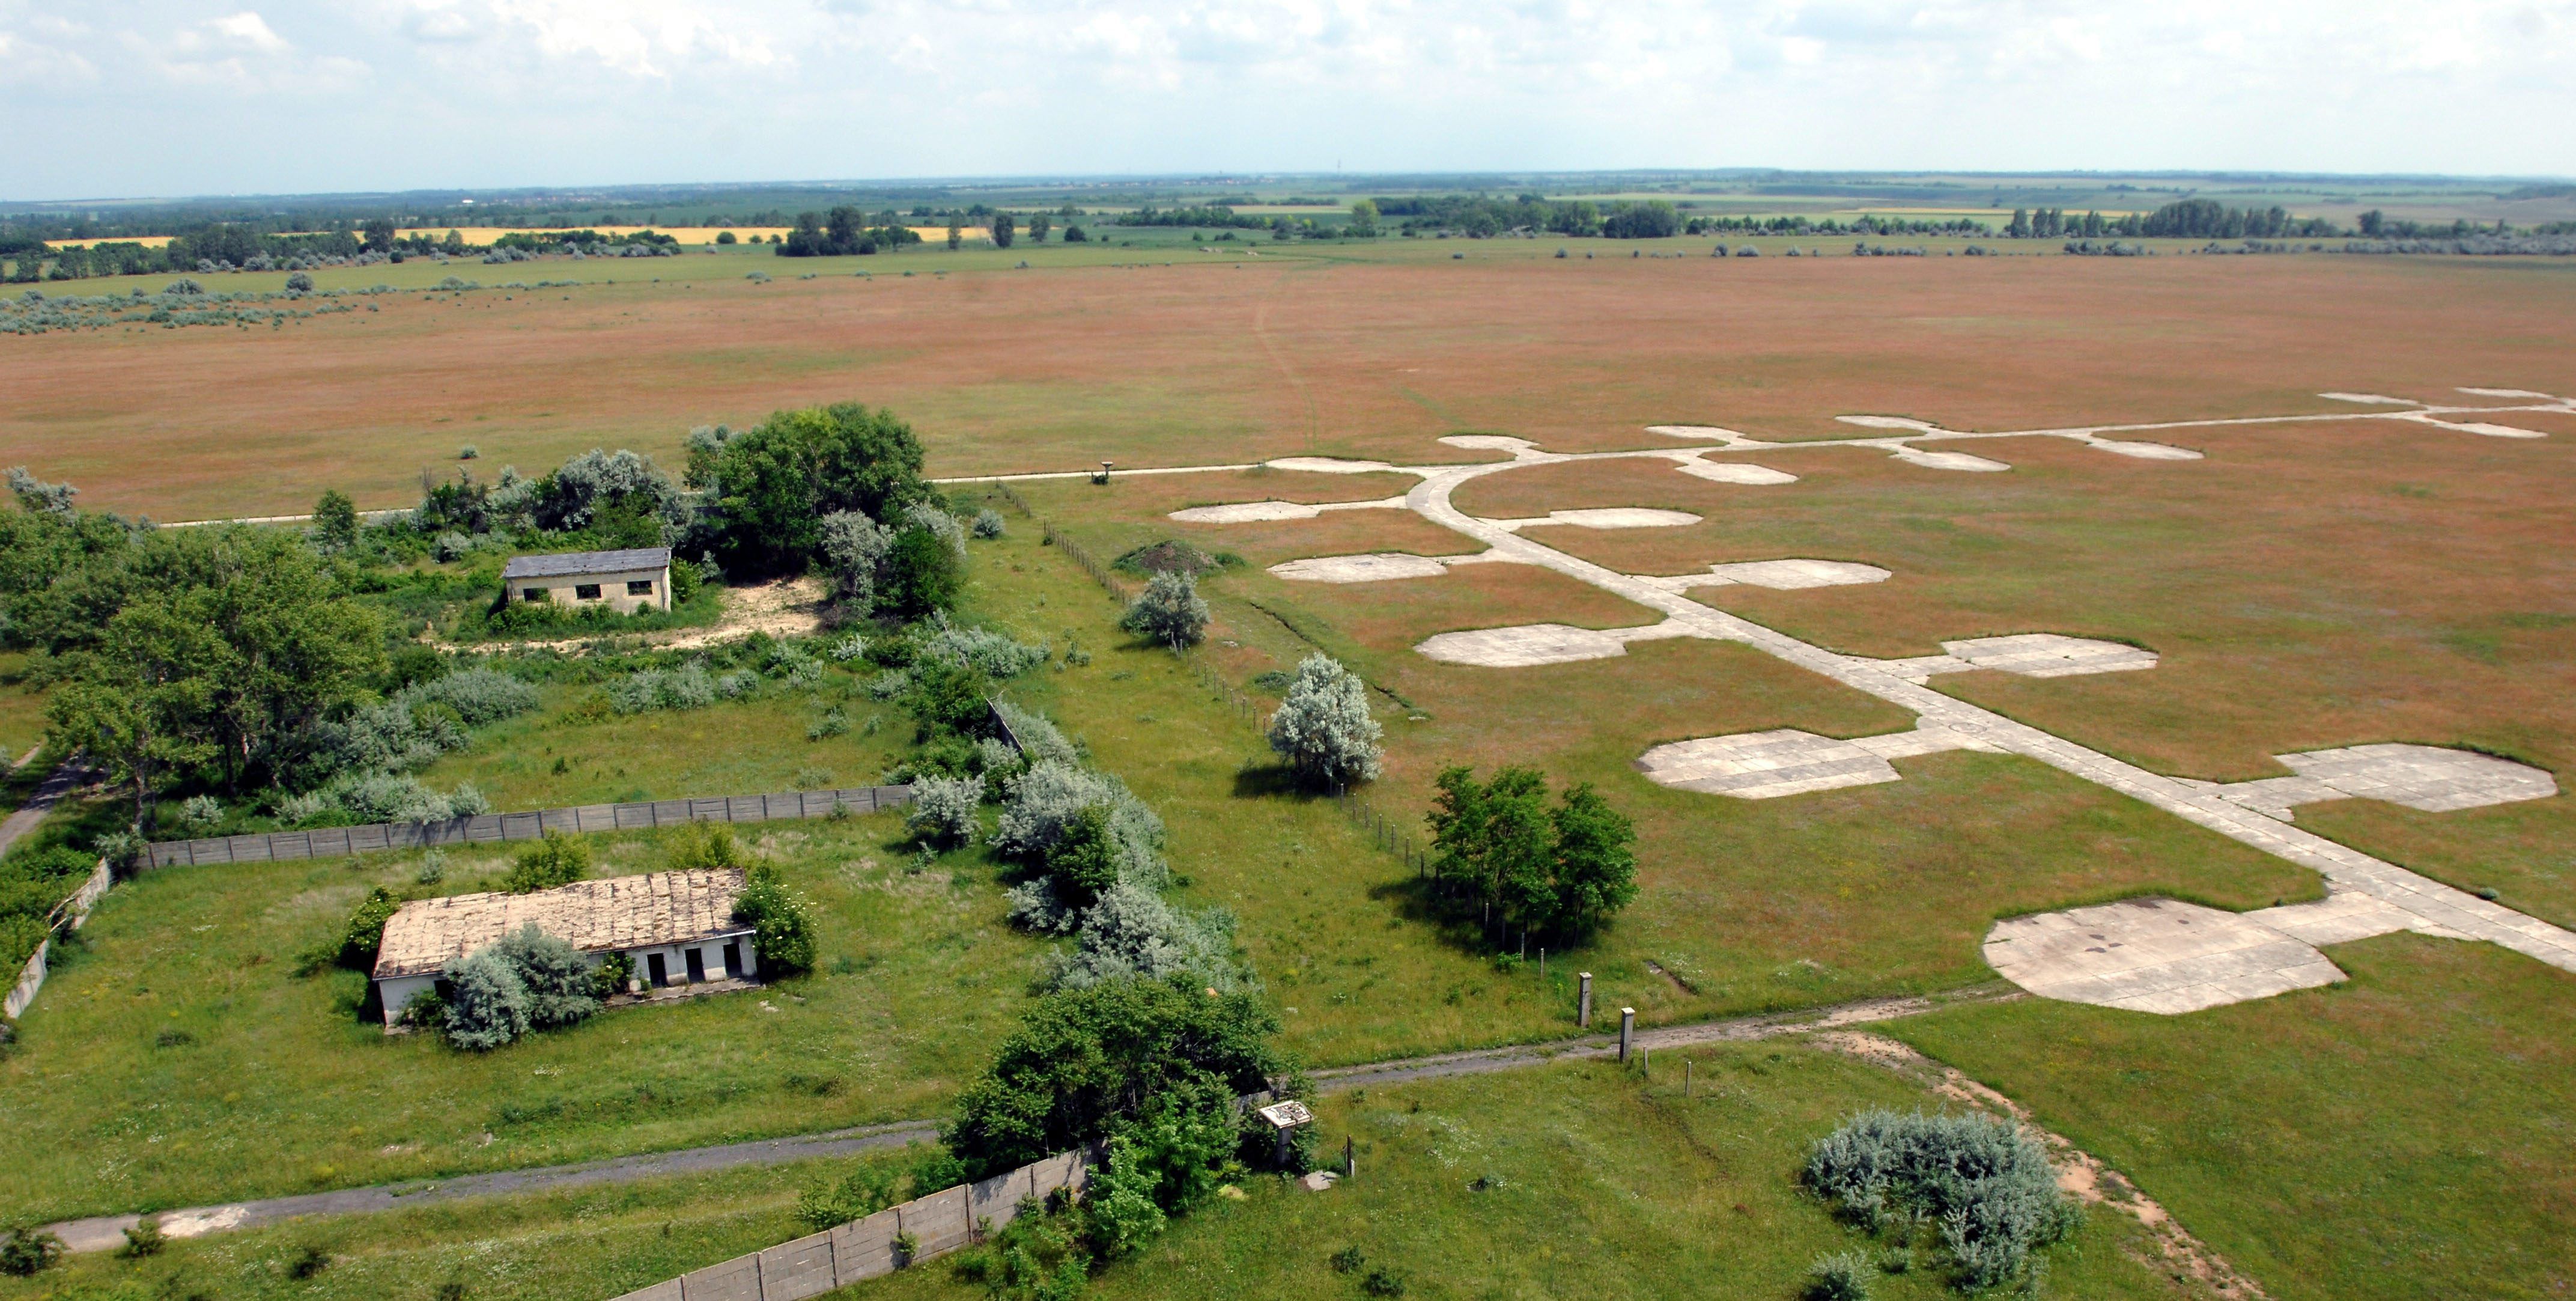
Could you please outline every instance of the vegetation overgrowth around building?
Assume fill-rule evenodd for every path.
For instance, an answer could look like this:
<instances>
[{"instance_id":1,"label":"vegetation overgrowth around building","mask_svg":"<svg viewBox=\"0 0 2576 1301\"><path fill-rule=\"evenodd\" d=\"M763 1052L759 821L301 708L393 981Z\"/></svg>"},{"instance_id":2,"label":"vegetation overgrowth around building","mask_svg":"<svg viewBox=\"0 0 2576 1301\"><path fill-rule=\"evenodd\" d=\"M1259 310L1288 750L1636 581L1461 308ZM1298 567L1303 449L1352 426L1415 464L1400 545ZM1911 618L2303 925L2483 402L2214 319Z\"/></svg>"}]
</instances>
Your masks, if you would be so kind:
<instances>
[{"instance_id":1,"label":"vegetation overgrowth around building","mask_svg":"<svg viewBox=\"0 0 2576 1301\"><path fill-rule=\"evenodd\" d=\"M537 681L596 680L608 712L695 707L756 692L766 678L812 688L825 671L818 651L759 637L694 656L598 659L577 669L515 652L477 662L419 644L431 629L508 652L507 639L550 633L632 632L714 617L707 577L832 573L843 643L875 645L875 663L912 671L950 714L964 714L987 674L1009 677L1047 654L946 620L966 570L968 531L920 476L921 446L891 414L845 404L779 414L751 430L698 430L683 484L635 452L592 450L535 479L505 467L497 482L427 480L417 509L367 524L343 494L325 492L306 530L232 524L173 529L76 507L76 489L12 471L13 510L0 512L0 641L34 655L32 677L54 687L48 713L57 743L86 750L125 795L133 835L167 830L153 810L165 795L184 805L180 828L196 835L241 828L248 808L284 826L437 820L490 809L472 786L432 791L413 775L488 726L538 707ZM497 580L499 561L512 551L605 549L673 545L674 611L624 615L510 601Z\"/></svg>"}]
</instances>

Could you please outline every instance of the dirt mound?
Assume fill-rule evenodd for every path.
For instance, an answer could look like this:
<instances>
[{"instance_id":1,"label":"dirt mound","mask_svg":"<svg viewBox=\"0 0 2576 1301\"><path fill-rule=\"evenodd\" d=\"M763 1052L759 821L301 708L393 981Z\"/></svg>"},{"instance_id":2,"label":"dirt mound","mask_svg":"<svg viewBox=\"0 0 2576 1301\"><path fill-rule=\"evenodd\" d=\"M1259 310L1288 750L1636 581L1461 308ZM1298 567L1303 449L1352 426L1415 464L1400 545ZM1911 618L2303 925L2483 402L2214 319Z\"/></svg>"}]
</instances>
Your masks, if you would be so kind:
<instances>
[{"instance_id":1,"label":"dirt mound","mask_svg":"<svg viewBox=\"0 0 2576 1301\"><path fill-rule=\"evenodd\" d=\"M1116 559L1112 567L1124 572L1140 575L1176 572L1204 575L1224 567L1222 561L1184 542L1168 539L1132 549Z\"/></svg>"}]
</instances>

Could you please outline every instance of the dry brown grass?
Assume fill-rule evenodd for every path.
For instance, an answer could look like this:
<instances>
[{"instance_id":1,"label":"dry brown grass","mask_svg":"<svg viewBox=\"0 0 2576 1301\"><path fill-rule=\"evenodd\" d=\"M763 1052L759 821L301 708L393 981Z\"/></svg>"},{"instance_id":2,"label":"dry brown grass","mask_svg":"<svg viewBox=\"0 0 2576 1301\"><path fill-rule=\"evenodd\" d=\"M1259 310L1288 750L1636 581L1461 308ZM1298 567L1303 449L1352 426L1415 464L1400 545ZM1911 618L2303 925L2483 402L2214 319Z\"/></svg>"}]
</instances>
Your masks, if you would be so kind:
<instances>
[{"instance_id":1,"label":"dry brown grass","mask_svg":"<svg viewBox=\"0 0 2576 1301\"><path fill-rule=\"evenodd\" d=\"M598 443L672 455L690 424L751 421L778 407L854 397L891 404L925 430L939 474L1078 467L1101 457L1166 465L1319 451L1422 458L1432 436L1461 429L1505 430L1563 448L1638 445L1644 424L1697 420L1774 434L1844 432L1831 415L1874 410L1981 428L2331 409L2314 392L2349 388L2441 400L2460 382L2576 390L2576 266L2467 259L1647 259L1552 260L1539 245L1477 244L1452 263L1453 242L1223 260L1153 252L1179 266L1008 269L1010 253L985 255L993 271L903 278L904 259L760 260L761 270L824 273L817 281L741 282L747 258L627 267L614 288L428 303L410 297L274 334L206 330L0 338L0 457L84 484L93 502L172 518L301 510L324 485L353 489L363 506L407 504L417 471L474 439L489 462L540 466ZM702 278L692 288L641 283L648 273Z\"/></svg>"}]
</instances>

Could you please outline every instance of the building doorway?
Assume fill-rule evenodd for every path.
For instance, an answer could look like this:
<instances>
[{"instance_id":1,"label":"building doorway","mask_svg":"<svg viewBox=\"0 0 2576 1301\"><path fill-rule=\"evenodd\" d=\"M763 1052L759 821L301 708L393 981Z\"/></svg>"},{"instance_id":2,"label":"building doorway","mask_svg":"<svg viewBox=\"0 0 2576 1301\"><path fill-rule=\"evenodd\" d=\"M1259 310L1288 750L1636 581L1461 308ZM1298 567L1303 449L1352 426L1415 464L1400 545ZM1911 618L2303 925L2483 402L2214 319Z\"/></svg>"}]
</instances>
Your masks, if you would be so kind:
<instances>
[{"instance_id":1,"label":"building doorway","mask_svg":"<svg viewBox=\"0 0 2576 1301\"><path fill-rule=\"evenodd\" d=\"M740 947L739 942L727 942L723 947L722 953L724 962L725 973L728 978L739 978L741 974Z\"/></svg>"},{"instance_id":2,"label":"building doorway","mask_svg":"<svg viewBox=\"0 0 2576 1301\"><path fill-rule=\"evenodd\" d=\"M648 955L649 986L659 988L668 986L668 974L665 955L658 952Z\"/></svg>"},{"instance_id":3,"label":"building doorway","mask_svg":"<svg viewBox=\"0 0 2576 1301\"><path fill-rule=\"evenodd\" d=\"M702 949L692 949L685 951L688 979L691 984L703 983L706 979Z\"/></svg>"}]
</instances>

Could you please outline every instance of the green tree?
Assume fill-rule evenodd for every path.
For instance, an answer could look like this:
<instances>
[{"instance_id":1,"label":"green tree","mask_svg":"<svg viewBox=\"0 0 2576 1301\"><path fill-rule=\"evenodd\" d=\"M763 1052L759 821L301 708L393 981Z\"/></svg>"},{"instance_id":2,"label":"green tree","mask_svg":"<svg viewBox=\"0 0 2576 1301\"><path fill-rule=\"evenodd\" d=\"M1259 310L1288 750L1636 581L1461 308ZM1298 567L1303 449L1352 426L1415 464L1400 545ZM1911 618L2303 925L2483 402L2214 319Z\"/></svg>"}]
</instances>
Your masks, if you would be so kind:
<instances>
[{"instance_id":1,"label":"green tree","mask_svg":"<svg viewBox=\"0 0 2576 1301\"><path fill-rule=\"evenodd\" d=\"M1183 1096L1230 1098L1268 1088L1288 1066L1267 1041L1280 1027L1257 994L1207 995L1188 978L1116 980L1048 995L1029 1009L1021 1028L1002 1042L991 1067L963 1091L944 1140L976 1179L1120 1133L1157 1098Z\"/></svg>"},{"instance_id":2,"label":"green tree","mask_svg":"<svg viewBox=\"0 0 2576 1301\"><path fill-rule=\"evenodd\" d=\"M720 442L692 446L689 481L715 485L721 550L727 570L757 573L793 572L821 554L824 516L854 510L875 519L889 519L893 510L930 494L921 474L924 451L908 425L889 411L852 403L775 413L761 425Z\"/></svg>"},{"instance_id":3,"label":"green tree","mask_svg":"<svg viewBox=\"0 0 2576 1301\"><path fill-rule=\"evenodd\" d=\"M335 490L326 490L317 501L312 514L313 536L316 544L327 553L344 552L356 544L359 528L359 518L351 498Z\"/></svg>"},{"instance_id":4,"label":"green tree","mask_svg":"<svg viewBox=\"0 0 2576 1301\"><path fill-rule=\"evenodd\" d=\"M392 248L397 232L397 226L391 217L380 216L368 219L362 227L364 246L368 251L389 252Z\"/></svg>"},{"instance_id":5,"label":"green tree","mask_svg":"<svg viewBox=\"0 0 2576 1301\"><path fill-rule=\"evenodd\" d=\"M915 526L901 530L887 549L877 596L878 607L911 619L951 606L963 581L962 566L953 547L931 529Z\"/></svg>"},{"instance_id":6,"label":"green tree","mask_svg":"<svg viewBox=\"0 0 2576 1301\"><path fill-rule=\"evenodd\" d=\"M1055 882L1057 897L1067 908L1087 909L1118 880L1121 858L1105 806L1094 805L1081 810L1064 828L1056 841L1045 850L1046 869Z\"/></svg>"},{"instance_id":7,"label":"green tree","mask_svg":"<svg viewBox=\"0 0 2576 1301\"><path fill-rule=\"evenodd\" d=\"M953 219L947 224L946 235L947 247L953 251L960 247L962 239L962 228L959 222Z\"/></svg>"},{"instance_id":8,"label":"green tree","mask_svg":"<svg viewBox=\"0 0 2576 1301\"><path fill-rule=\"evenodd\" d=\"M1580 783L1564 793L1562 805L1552 814L1557 879L1553 912L1547 930L1573 937L1589 931L1607 916L1625 907L1636 896L1633 822L1608 804L1589 783Z\"/></svg>"},{"instance_id":9,"label":"green tree","mask_svg":"<svg viewBox=\"0 0 2576 1301\"><path fill-rule=\"evenodd\" d=\"M1016 223L1012 214L1006 212L996 214L991 220L990 229L993 240L997 248L1007 249L1011 246L1016 235Z\"/></svg>"},{"instance_id":10,"label":"green tree","mask_svg":"<svg viewBox=\"0 0 2576 1301\"><path fill-rule=\"evenodd\" d=\"M512 893L526 893L568 885L587 877L592 865L592 857L587 843L560 831L549 829L542 833L540 841L519 854L505 881L505 888Z\"/></svg>"},{"instance_id":11,"label":"green tree","mask_svg":"<svg viewBox=\"0 0 2576 1301\"><path fill-rule=\"evenodd\" d=\"M47 707L54 743L66 751L77 748L108 769L110 780L131 794L134 828L145 827L154 795L171 777L192 772L216 759L214 676L226 662L225 648L210 627L173 609L166 597L118 612L110 626L105 649L86 660L79 673L56 692Z\"/></svg>"},{"instance_id":12,"label":"green tree","mask_svg":"<svg viewBox=\"0 0 2576 1301\"><path fill-rule=\"evenodd\" d=\"M1032 243L1043 244L1052 226L1051 218L1046 213L1039 213L1030 218L1027 227L1027 235Z\"/></svg>"},{"instance_id":13,"label":"green tree","mask_svg":"<svg viewBox=\"0 0 2576 1301\"><path fill-rule=\"evenodd\" d=\"M1351 235L1363 237L1374 237L1378 232L1379 209L1372 200L1363 199L1351 204L1351 218L1347 228Z\"/></svg>"}]
</instances>

